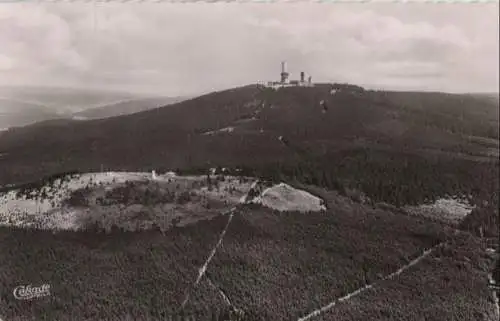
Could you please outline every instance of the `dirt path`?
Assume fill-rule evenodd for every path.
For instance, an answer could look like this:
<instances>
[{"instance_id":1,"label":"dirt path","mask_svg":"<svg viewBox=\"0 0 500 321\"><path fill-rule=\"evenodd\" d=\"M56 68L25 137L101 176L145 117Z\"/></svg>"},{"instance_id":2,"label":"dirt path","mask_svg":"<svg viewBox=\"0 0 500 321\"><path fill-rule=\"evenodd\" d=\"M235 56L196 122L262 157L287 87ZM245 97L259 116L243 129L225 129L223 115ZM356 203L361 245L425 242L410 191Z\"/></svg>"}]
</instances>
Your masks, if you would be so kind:
<instances>
[{"instance_id":1,"label":"dirt path","mask_svg":"<svg viewBox=\"0 0 500 321\"><path fill-rule=\"evenodd\" d=\"M208 265L213 257L215 256L217 250L221 244L226 233L229 227L235 213L239 208L242 205L249 203L254 197L249 196L255 192L256 184L258 181L252 185L252 187L241 199L240 204L239 204L227 211L222 214L225 215L229 214L228 220L224 229L221 233L217 242L204 264L200 267L198 275L193 285L192 286L191 290L194 290L206 272ZM182 303L181 306L183 309L189 299L189 295L190 291L188 291L185 298Z\"/></svg>"},{"instance_id":2,"label":"dirt path","mask_svg":"<svg viewBox=\"0 0 500 321\"><path fill-rule=\"evenodd\" d=\"M192 287L193 289L197 286L201 279L204 275L211 260L214 256L219 246L220 246L234 215L235 212L237 208L234 208L230 211L228 220L224 229L220 235L218 241L212 250L210 254L203 265L199 268L199 272L197 277ZM185 305L188 302L189 298L189 291L186 295L186 296L181 305L183 309Z\"/></svg>"},{"instance_id":3,"label":"dirt path","mask_svg":"<svg viewBox=\"0 0 500 321\"><path fill-rule=\"evenodd\" d=\"M226 304L227 305L231 308L235 308L234 307L230 300L227 296L222 289L217 286L212 282L210 277L207 275L206 274L205 278L211 287L219 293Z\"/></svg>"},{"instance_id":4,"label":"dirt path","mask_svg":"<svg viewBox=\"0 0 500 321\"><path fill-rule=\"evenodd\" d=\"M298 321L305 321L317 316L331 309L338 303L344 302L361 293L373 287L382 282L387 280L392 279L411 267L418 263L430 254L436 249L444 245L447 242L443 242L427 250L421 255L402 267L396 271L386 276L380 280L372 284L367 285L352 292L340 298L336 299L327 305L318 309L303 317L298 319Z\"/></svg>"}]
</instances>

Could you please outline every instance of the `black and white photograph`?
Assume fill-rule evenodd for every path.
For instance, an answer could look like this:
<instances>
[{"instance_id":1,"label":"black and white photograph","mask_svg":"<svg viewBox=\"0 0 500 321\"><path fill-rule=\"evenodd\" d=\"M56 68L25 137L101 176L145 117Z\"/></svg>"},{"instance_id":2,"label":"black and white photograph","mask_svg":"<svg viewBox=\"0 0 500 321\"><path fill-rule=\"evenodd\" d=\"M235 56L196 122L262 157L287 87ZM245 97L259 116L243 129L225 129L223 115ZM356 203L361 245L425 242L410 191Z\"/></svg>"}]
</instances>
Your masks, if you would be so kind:
<instances>
[{"instance_id":1,"label":"black and white photograph","mask_svg":"<svg viewBox=\"0 0 500 321\"><path fill-rule=\"evenodd\" d=\"M499 1L243 1L0 0L0 321L500 321L499 198Z\"/></svg>"}]
</instances>

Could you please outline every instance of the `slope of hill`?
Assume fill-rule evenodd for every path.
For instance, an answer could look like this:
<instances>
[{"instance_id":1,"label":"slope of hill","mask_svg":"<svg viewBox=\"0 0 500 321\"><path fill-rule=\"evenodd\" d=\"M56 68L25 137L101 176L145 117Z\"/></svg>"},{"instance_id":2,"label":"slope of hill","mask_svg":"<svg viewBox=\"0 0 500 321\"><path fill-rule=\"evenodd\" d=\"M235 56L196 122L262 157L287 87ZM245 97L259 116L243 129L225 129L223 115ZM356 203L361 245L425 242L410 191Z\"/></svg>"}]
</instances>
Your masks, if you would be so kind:
<instances>
[{"instance_id":1,"label":"slope of hill","mask_svg":"<svg viewBox=\"0 0 500 321\"><path fill-rule=\"evenodd\" d=\"M374 285L371 289L354 297L347 302L340 302L317 318L311 319L316 321L339 320L399 320L403 321L424 320L498 320L499 316L495 310L492 296L487 289L487 279L479 276L472 287L470 282L473 275L478 276L487 272L492 263L492 258L485 255L485 248L480 239L466 234L454 238L431 253L410 270L403 273L396 279L385 280ZM419 300L412 300L411 297L419 297Z\"/></svg>"},{"instance_id":2,"label":"slope of hill","mask_svg":"<svg viewBox=\"0 0 500 321\"><path fill-rule=\"evenodd\" d=\"M498 100L489 95L455 94L433 93L405 92L391 92L386 96L388 100L406 110L411 110L412 117L418 118L417 121L428 121L428 125L448 130L454 133L473 133L477 136L494 138L498 140L498 121L499 117Z\"/></svg>"},{"instance_id":3,"label":"slope of hill","mask_svg":"<svg viewBox=\"0 0 500 321\"><path fill-rule=\"evenodd\" d=\"M497 93L480 93L468 94L470 95L477 98L482 99L484 99L495 104L499 104L500 99L500 95L497 91Z\"/></svg>"},{"instance_id":4,"label":"slope of hill","mask_svg":"<svg viewBox=\"0 0 500 321\"><path fill-rule=\"evenodd\" d=\"M405 163L391 162L403 172L405 167L417 160L422 168L434 163L433 175L444 169L440 176L453 175L453 169L445 166L456 161L463 167L483 160L486 167L493 166L495 159L491 151L498 151L495 137L498 126L485 116L486 111L491 114L496 107L481 100L471 99L456 113L447 112L456 101L461 101L459 96L433 93L390 93L366 91L356 92L338 90L333 95L328 84L311 88L288 88L275 91L254 85L206 95L161 108L128 115L78 123L73 122L30 126L9 131L0 137L0 152L7 154L1 160L0 184L32 180L48 174L72 170L91 171L103 167L116 170L148 170L159 167L182 168L205 166L209 163L231 166L257 166L284 161L296 163L313 161L323 167L332 167L321 160L351 158L349 167L358 162L363 168L369 154L370 163L380 163L406 155ZM421 101L438 101L428 110ZM322 99L328 107L326 113L320 104ZM232 131L216 131L231 127ZM449 102L442 107L441 100ZM279 139L281 135L289 145ZM469 137L482 137L481 141ZM394 101L406 101L405 105ZM208 132L216 133L211 135L202 135Z\"/></svg>"}]
</instances>

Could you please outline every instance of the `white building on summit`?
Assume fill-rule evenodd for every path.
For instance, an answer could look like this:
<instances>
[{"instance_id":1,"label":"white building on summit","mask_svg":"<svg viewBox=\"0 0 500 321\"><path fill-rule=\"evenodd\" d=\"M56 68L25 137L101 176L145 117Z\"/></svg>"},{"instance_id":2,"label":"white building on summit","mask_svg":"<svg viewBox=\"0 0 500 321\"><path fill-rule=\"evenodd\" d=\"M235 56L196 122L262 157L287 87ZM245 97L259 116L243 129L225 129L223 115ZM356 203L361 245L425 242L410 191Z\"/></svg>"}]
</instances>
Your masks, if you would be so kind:
<instances>
[{"instance_id":1,"label":"white building on summit","mask_svg":"<svg viewBox=\"0 0 500 321\"><path fill-rule=\"evenodd\" d=\"M285 87L295 87L299 86L304 87L310 87L314 86L311 80L311 76L309 76L307 81L307 83L305 79L305 75L304 71L300 72L300 80L289 80L290 75L287 70L287 65L286 61L282 61L281 66L280 81L272 81L262 84L266 87L275 88L275 89Z\"/></svg>"}]
</instances>

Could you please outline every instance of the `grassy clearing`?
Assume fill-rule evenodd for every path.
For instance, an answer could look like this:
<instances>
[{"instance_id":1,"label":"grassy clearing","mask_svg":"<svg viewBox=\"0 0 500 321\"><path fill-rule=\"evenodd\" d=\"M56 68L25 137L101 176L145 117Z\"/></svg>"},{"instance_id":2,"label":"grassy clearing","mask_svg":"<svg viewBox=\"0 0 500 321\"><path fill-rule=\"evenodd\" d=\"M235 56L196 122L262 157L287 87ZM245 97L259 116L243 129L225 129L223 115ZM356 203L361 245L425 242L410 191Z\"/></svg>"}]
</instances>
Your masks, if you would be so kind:
<instances>
[{"instance_id":1,"label":"grassy clearing","mask_svg":"<svg viewBox=\"0 0 500 321\"><path fill-rule=\"evenodd\" d=\"M175 177L167 176L152 181L148 173L99 173L97 174L87 174L69 181L67 185L62 185L58 188L51 186L40 186L29 190L21 188L0 196L0 204L7 210L0 212L0 224L14 225L20 227L37 227L41 229L69 229L76 230L103 229L109 232L113 230L136 231L157 228L164 232L174 226L182 226L215 217L237 203L250 187L250 182L243 183L241 178L220 175L206 176Z\"/></svg>"},{"instance_id":2,"label":"grassy clearing","mask_svg":"<svg viewBox=\"0 0 500 321\"><path fill-rule=\"evenodd\" d=\"M148 181L140 182L127 182L123 185L116 186L106 191L102 188L94 190L88 196L82 195L82 190L77 190L72 193L68 201L73 206L82 206L90 209L78 217L78 226L87 227L96 227L100 229L104 229L109 232L114 228L119 230L130 231L146 230L157 227L164 232L176 225L182 226L203 219L210 219L216 216L222 211L227 210L231 204L220 197L217 199L208 195L208 191L200 191L207 184L202 180L173 179L167 182Z\"/></svg>"}]
</instances>

